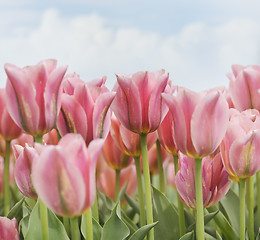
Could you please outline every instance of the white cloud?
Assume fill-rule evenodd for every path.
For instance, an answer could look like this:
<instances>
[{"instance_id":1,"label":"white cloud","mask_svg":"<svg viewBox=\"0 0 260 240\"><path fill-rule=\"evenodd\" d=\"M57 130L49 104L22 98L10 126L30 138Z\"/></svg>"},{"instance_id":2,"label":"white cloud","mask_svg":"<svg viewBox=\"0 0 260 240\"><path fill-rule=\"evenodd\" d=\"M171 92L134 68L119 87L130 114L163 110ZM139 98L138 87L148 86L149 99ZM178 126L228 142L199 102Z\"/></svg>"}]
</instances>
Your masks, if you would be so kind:
<instances>
[{"instance_id":1,"label":"white cloud","mask_svg":"<svg viewBox=\"0 0 260 240\"><path fill-rule=\"evenodd\" d=\"M6 62L11 62L20 66L34 64L45 58L57 58L61 64L69 64L69 71L75 71L80 74L85 81L105 75L108 75L108 85L111 89L116 80L113 73L131 73L141 70L157 70L163 68L169 71L174 84L181 85L196 90L200 90L220 85L228 85L228 81L225 75L230 69L231 63L250 64L260 64L259 54L260 30L256 21L241 19L235 19L222 25L212 27L202 22L197 22L186 26L178 34L161 35L155 32L145 32L135 28L111 27L107 20L98 15L85 15L74 17L64 17L57 11L53 9L44 12L38 20L36 15L32 17L40 23L35 26L24 27L20 26L13 29L12 34L0 34L0 40L1 86L4 86L5 73L2 66Z\"/></svg>"}]
</instances>

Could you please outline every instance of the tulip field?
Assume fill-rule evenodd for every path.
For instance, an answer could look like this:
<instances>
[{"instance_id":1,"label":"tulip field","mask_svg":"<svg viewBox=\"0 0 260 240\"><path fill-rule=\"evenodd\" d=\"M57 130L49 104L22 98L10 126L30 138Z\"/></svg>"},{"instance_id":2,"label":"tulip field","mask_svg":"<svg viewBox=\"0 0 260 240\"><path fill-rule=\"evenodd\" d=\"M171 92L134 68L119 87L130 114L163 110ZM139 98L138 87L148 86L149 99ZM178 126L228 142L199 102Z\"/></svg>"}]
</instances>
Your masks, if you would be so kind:
<instances>
[{"instance_id":1,"label":"tulip field","mask_svg":"<svg viewBox=\"0 0 260 240\"><path fill-rule=\"evenodd\" d=\"M227 79L227 87L218 87L200 92L195 92L182 86L174 86L174 80L165 70L153 71L141 71L128 75L116 73L114 88L110 91L106 86L106 76L84 82L77 73L67 73L67 66L58 66L55 59L46 59L33 66L19 67L9 63L5 63L6 85L0 92L0 240L7 240L144 240L202 240L206 239L229 240L260 239L260 84L260 66L249 66L233 65L229 74L222 76Z\"/></svg>"}]
</instances>

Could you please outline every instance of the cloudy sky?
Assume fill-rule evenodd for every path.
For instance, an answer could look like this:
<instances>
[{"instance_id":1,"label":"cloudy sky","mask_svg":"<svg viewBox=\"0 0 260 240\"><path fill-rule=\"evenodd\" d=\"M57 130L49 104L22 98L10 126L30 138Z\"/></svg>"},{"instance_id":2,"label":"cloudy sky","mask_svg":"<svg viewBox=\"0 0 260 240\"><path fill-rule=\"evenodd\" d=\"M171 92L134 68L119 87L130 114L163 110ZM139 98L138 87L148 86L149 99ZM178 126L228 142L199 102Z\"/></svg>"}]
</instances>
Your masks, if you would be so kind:
<instances>
[{"instance_id":1,"label":"cloudy sky","mask_svg":"<svg viewBox=\"0 0 260 240\"><path fill-rule=\"evenodd\" d=\"M68 72L77 72L86 81L106 75L108 88L112 88L116 80L115 73L129 74L142 70L158 70L163 68L170 74L173 84L183 86L197 91L222 85L229 86L226 74L231 69L231 65L236 63L244 65L255 64L260 64L260 0L254 0L184 0L180 1L174 0L64 0L47 0L43 1L27 0L0 0L0 88L5 86L6 77L3 66L7 62L15 64L19 66L32 65L43 59L54 58L58 60L59 64L65 64L69 66Z\"/></svg>"}]
</instances>

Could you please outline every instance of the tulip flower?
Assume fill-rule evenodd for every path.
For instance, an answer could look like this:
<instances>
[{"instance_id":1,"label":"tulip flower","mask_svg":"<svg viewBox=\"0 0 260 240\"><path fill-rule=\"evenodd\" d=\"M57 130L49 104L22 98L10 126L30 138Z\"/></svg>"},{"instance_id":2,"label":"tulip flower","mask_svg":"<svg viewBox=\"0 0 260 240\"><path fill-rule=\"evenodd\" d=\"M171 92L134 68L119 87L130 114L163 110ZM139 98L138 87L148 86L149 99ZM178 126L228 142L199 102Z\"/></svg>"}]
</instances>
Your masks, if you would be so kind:
<instances>
[{"instance_id":1,"label":"tulip flower","mask_svg":"<svg viewBox=\"0 0 260 240\"><path fill-rule=\"evenodd\" d=\"M121 150L113 139L110 133L109 133L104 143L101 156L107 163L110 167L116 170L121 170L131 164L133 159L129 156L127 155L123 152Z\"/></svg>"},{"instance_id":2,"label":"tulip flower","mask_svg":"<svg viewBox=\"0 0 260 240\"><path fill-rule=\"evenodd\" d=\"M126 128L134 132L139 133L147 133L155 131L158 127L161 121L161 117L162 113L161 110L162 106L161 93L165 90L169 76L163 70L155 72L138 72L134 74L130 75L117 75L117 83L114 88L117 93L114 101L111 107L117 118Z\"/></svg>"},{"instance_id":3,"label":"tulip flower","mask_svg":"<svg viewBox=\"0 0 260 240\"><path fill-rule=\"evenodd\" d=\"M174 163L173 161L169 159L168 161L164 163L164 167L166 174L166 178L168 185L175 189L176 189L175 178L175 170Z\"/></svg>"},{"instance_id":4,"label":"tulip flower","mask_svg":"<svg viewBox=\"0 0 260 240\"><path fill-rule=\"evenodd\" d=\"M116 173L113 169L106 164L106 166L100 174L98 178L97 179L97 188L104 193L110 198L113 200L116 200L115 190L116 184L116 176L115 178ZM127 167L121 170L120 173L120 189L126 185L127 183L126 193L131 196L133 196L136 191L137 184L135 167L132 164Z\"/></svg>"},{"instance_id":5,"label":"tulip flower","mask_svg":"<svg viewBox=\"0 0 260 240\"><path fill-rule=\"evenodd\" d=\"M260 113L256 110L246 110L241 113L237 110L233 109L230 114L230 120L226 134L220 146L222 156L224 165L231 178L236 181L240 178L247 178L254 175L260 168L260 160L259 156L260 152Z\"/></svg>"},{"instance_id":6,"label":"tulip flower","mask_svg":"<svg viewBox=\"0 0 260 240\"><path fill-rule=\"evenodd\" d=\"M220 144L225 134L227 128L229 112L228 105L224 96L220 92L214 91L207 93L197 93L184 88L178 88L177 92L177 96L167 94L163 94L163 98L171 111L174 123L174 135L177 148L183 153L191 157L197 158L201 158L214 152Z\"/></svg>"},{"instance_id":7,"label":"tulip flower","mask_svg":"<svg viewBox=\"0 0 260 240\"><path fill-rule=\"evenodd\" d=\"M23 68L20 68L12 64L5 64L5 70L7 75L6 92L6 100L8 112L16 124L26 132L34 136L41 136L52 129L56 124L56 120L60 107L60 95L62 88L60 87L67 68L66 66L56 67L57 61L55 60L44 60L36 65Z\"/></svg>"},{"instance_id":8,"label":"tulip flower","mask_svg":"<svg viewBox=\"0 0 260 240\"><path fill-rule=\"evenodd\" d=\"M252 108L256 109L260 112L260 91L259 93L260 87L260 66L252 65L248 66L234 65L232 67L232 73L227 74L228 78L230 79L229 88L231 98L234 104L235 108L241 111Z\"/></svg>"},{"instance_id":9,"label":"tulip flower","mask_svg":"<svg viewBox=\"0 0 260 240\"><path fill-rule=\"evenodd\" d=\"M0 239L5 240L18 240L20 239L19 236L17 220L14 218L11 220L6 217L0 217Z\"/></svg>"},{"instance_id":10,"label":"tulip flower","mask_svg":"<svg viewBox=\"0 0 260 240\"><path fill-rule=\"evenodd\" d=\"M212 160L209 156L202 158L202 169L203 203L204 209L215 204L223 197L225 196L228 191L230 187L230 182L228 178L228 174L223 166L221 156L219 152ZM175 178L175 184L181 198L186 205L192 208L196 208L196 204L195 181L195 163L194 159L180 153L179 156L179 170Z\"/></svg>"},{"instance_id":11,"label":"tulip flower","mask_svg":"<svg viewBox=\"0 0 260 240\"><path fill-rule=\"evenodd\" d=\"M80 76L78 74L74 73L70 73L68 74L64 77L63 86L63 92L69 94L69 95L73 95L74 93L74 91L77 85L84 85L84 81L80 79Z\"/></svg>"},{"instance_id":12,"label":"tulip flower","mask_svg":"<svg viewBox=\"0 0 260 240\"><path fill-rule=\"evenodd\" d=\"M81 134L87 145L94 139L99 138L106 138L109 131L110 125L110 113L109 109L110 105L114 99L115 93L111 92L105 87L105 83L106 77L102 77L104 78L94 80L88 83L84 84L77 84L75 87L73 96L65 93L62 96L62 101L61 110L58 119L57 126L61 136L63 136L68 133L77 133Z\"/></svg>"},{"instance_id":13,"label":"tulip flower","mask_svg":"<svg viewBox=\"0 0 260 240\"><path fill-rule=\"evenodd\" d=\"M68 134L60 140L59 145L47 145L42 152L38 160L34 162L32 170L32 178L35 189L40 199L55 213L62 216L69 216L71 217L80 215L90 208L94 201L95 197L95 169L97 159L102 149L103 140L97 139L91 142L87 148L81 135L77 134Z\"/></svg>"},{"instance_id":14,"label":"tulip flower","mask_svg":"<svg viewBox=\"0 0 260 240\"><path fill-rule=\"evenodd\" d=\"M52 130L44 135L43 136L43 143L50 145L57 145L59 140L58 134L56 129L52 129Z\"/></svg>"},{"instance_id":15,"label":"tulip flower","mask_svg":"<svg viewBox=\"0 0 260 240\"><path fill-rule=\"evenodd\" d=\"M116 143L123 152L127 155L135 157L140 157L141 153L140 138L139 134L133 132L124 127L120 122L115 116L116 115L112 115L111 120L111 127L110 131L111 135ZM156 132L153 132L147 135L147 146L148 150L150 149L155 142L157 138L157 136Z\"/></svg>"},{"instance_id":16,"label":"tulip flower","mask_svg":"<svg viewBox=\"0 0 260 240\"><path fill-rule=\"evenodd\" d=\"M23 147L19 145L14 145L13 148L14 155L16 159L16 162L14 172L15 180L18 187L22 194L27 197L36 199L37 198L37 194L34 189L31 177L31 173L32 165L34 161L37 161L36 157L39 157L37 150L27 145Z\"/></svg>"},{"instance_id":17,"label":"tulip flower","mask_svg":"<svg viewBox=\"0 0 260 240\"><path fill-rule=\"evenodd\" d=\"M12 118L10 116L7 110L6 102L5 89L0 89L0 135L6 140L10 140L14 139L18 137L22 134L22 129L16 125Z\"/></svg>"}]
</instances>

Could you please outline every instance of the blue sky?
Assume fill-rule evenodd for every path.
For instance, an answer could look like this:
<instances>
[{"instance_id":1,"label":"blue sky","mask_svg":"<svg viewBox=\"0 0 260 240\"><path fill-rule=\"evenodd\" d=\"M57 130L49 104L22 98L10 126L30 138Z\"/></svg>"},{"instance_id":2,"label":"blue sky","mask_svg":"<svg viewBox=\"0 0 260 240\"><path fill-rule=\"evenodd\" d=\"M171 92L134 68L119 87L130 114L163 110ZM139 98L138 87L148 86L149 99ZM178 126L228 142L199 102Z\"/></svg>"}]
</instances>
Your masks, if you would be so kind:
<instances>
[{"instance_id":1,"label":"blue sky","mask_svg":"<svg viewBox=\"0 0 260 240\"><path fill-rule=\"evenodd\" d=\"M237 0L196 0L192 1L184 0L180 1L172 0L151 1L143 0L55 0L51 1L15 0L0 0L0 87L4 87L6 77L3 67L4 63L10 62L19 66L32 65L45 58L56 58L60 64L65 64L69 66L68 72L77 72L85 82L104 75L108 77L107 84L111 89L116 80L114 73L123 73L128 74L142 70L157 70L163 68L170 73L173 84L184 86L198 91L222 85L228 86L228 81L225 75L230 71L232 64L237 63L244 65L253 64L260 64L260 17L259 13L260 1L256 0L241 1Z\"/></svg>"}]
</instances>

